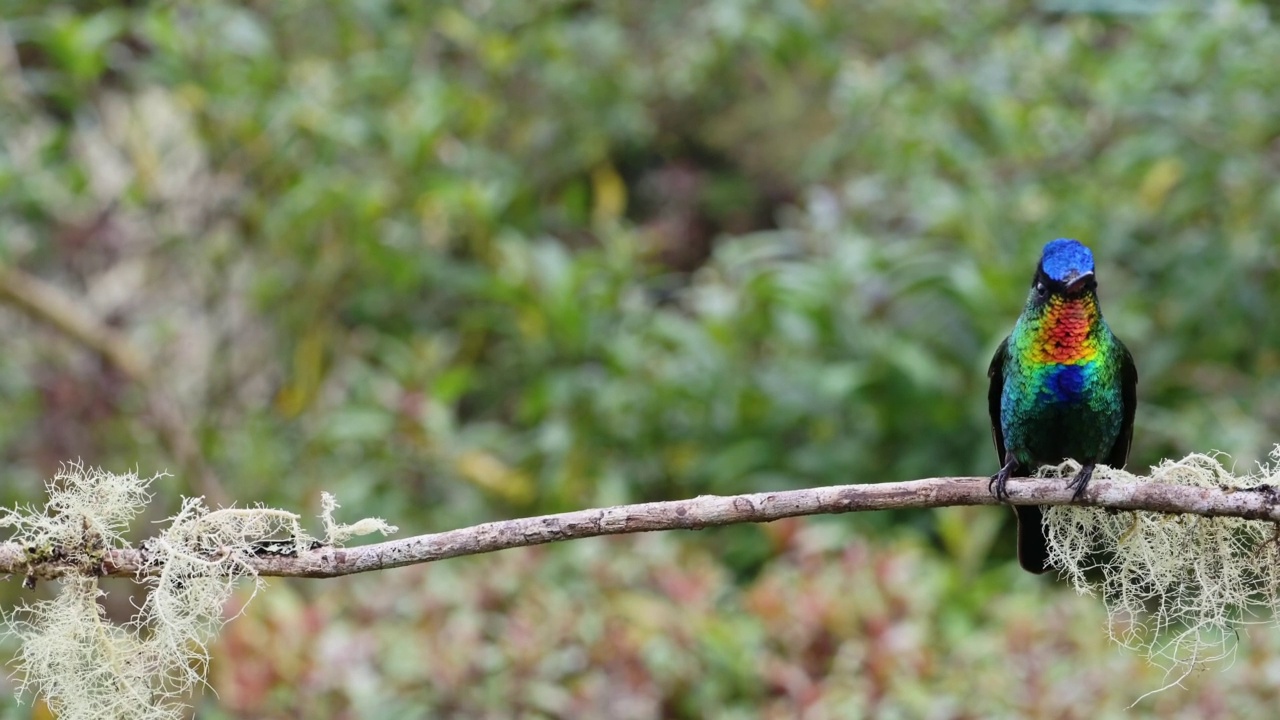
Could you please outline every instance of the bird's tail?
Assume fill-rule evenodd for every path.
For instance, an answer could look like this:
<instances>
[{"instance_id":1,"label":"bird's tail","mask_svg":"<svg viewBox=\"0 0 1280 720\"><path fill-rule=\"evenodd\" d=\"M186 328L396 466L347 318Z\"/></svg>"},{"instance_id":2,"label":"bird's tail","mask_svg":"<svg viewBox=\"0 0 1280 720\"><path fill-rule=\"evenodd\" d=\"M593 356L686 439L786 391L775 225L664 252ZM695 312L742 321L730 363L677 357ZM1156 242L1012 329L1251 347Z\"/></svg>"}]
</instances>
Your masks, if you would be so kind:
<instances>
[{"instance_id":1,"label":"bird's tail","mask_svg":"<svg viewBox=\"0 0 1280 720\"><path fill-rule=\"evenodd\" d=\"M1039 506L1018 505L1014 507L1018 521L1018 542L1017 547L1019 563L1027 571L1038 574L1044 573L1047 569L1047 541L1042 523L1042 512Z\"/></svg>"}]
</instances>

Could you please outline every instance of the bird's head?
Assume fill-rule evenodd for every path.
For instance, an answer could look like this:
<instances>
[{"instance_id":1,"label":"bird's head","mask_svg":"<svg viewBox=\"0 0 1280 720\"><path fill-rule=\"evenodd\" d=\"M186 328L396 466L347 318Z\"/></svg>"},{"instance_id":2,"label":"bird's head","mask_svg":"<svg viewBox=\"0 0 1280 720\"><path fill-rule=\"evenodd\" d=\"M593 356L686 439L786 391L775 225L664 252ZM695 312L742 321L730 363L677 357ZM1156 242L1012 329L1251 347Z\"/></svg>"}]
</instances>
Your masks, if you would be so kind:
<instances>
[{"instance_id":1,"label":"bird's head","mask_svg":"<svg viewBox=\"0 0 1280 720\"><path fill-rule=\"evenodd\" d=\"M1090 249L1076 240L1060 238L1051 241L1046 244L1032 284L1032 294L1042 299L1055 295L1073 297L1094 291L1097 287L1093 257Z\"/></svg>"}]
</instances>

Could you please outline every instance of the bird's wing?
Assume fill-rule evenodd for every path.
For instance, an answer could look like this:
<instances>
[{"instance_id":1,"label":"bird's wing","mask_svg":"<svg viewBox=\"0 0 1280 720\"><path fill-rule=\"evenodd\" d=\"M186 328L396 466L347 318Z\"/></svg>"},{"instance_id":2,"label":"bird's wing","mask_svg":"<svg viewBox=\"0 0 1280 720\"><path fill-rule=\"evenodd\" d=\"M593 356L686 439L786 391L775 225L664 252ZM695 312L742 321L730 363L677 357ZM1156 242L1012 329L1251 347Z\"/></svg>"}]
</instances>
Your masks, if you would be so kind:
<instances>
[{"instance_id":1,"label":"bird's wing","mask_svg":"<svg viewBox=\"0 0 1280 720\"><path fill-rule=\"evenodd\" d=\"M1121 352L1121 391L1123 411L1123 419L1119 435L1107 459L1107 466L1121 469L1127 462L1132 440L1137 399L1136 390L1138 375L1132 356L1125 346L1117 339L1117 344Z\"/></svg>"},{"instance_id":2,"label":"bird's wing","mask_svg":"<svg viewBox=\"0 0 1280 720\"><path fill-rule=\"evenodd\" d=\"M988 371L990 382L988 396L988 403L992 437L998 454L998 463L1004 464L1006 451L1001 422L1001 402L1004 379L1003 367L1008 353L1008 345L1009 339L1007 336L998 347L991 361Z\"/></svg>"}]
</instances>

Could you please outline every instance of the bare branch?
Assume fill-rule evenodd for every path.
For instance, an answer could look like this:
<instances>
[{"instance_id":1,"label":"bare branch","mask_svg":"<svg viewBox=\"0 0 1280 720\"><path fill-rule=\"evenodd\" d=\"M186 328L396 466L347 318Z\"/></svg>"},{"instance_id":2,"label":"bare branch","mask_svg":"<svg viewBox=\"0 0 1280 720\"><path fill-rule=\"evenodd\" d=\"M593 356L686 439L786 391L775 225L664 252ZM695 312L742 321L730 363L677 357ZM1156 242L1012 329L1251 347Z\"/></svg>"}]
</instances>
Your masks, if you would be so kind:
<instances>
[{"instance_id":1,"label":"bare branch","mask_svg":"<svg viewBox=\"0 0 1280 720\"><path fill-rule=\"evenodd\" d=\"M193 430L176 401L161 388L149 363L142 353L121 334L102 321L77 299L55 286L16 268L0 266L0 300L17 307L34 319L46 323L80 344L97 353L139 387L154 419L155 428L162 443L183 467L188 468L196 477L201 494L220 504L229 504L230 499L219 480L201 454Z\"/></svg>"},{"instance_id":2,"label":"bare branch","mask_svg":"<svg viewBox=\"0 0 1280 720\"><path fill-rule=\"evenodd\" d=\"M92 314L71 296L54 286L13 267L2 267L0 271L0 298L19 308L35 319L45 322L76 341L98 353L133 381L146 380L150 370L143 356L114 330Z\"/></svg>"},{"instance_id":3,"label":"bare branch","mask_svg":"<svg viewBox=\"0 0 1280 720\"><path fill-rule=\"evenodd\" d=\"M501 521L352 548L321 547L294 555L264 554L248 562L261 576L325 578L386 569L512 548L600 536L683 529L692 530L736 524L766 522L798 516L886 510L998 504L988 490L988 477L944 477L901 482L835 486L731 496L700 496L692 499L617 506ZM1253 490L1225 490L1157 483L1125 482L1096 478L1080 504L1118 509L1233 517L1280 522L1280 500L1270 485ZM1015 479L1007 484L1014 504L1068 505L1073 492L1066 488L1067 479ZM45 579L62 576L69 568L54 561L28 567L22 548L13 543L0 544L0 571ZM146 550L111 550L98 570L102 575L129 576L148 571Z\"/></svg>"}]
</instances>

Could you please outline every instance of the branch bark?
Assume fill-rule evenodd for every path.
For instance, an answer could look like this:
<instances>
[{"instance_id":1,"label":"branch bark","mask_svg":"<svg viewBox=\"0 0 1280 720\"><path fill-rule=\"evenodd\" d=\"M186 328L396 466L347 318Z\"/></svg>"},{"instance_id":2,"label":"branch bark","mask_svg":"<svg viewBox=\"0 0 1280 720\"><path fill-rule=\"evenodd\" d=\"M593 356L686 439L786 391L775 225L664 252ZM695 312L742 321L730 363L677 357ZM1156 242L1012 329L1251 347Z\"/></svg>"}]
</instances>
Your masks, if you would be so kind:
<instances>
[{"instance_id":1,"label":"branch bark","mask_svg":"<svg viewBox=\"0 0 1280 720\"><path fill-rule=\"evenodd\" d=\"M250 564L260 576L326 578L387 569L513 548L601 536L684 529L691 530L812 515L887 510L999 504L989 492L987 477L942 477L901 482L835 486L731 496L701 496L690 499L617 506L502 521L350 548L321 547L294 555L264 555L251 558ZM1096 478L1078 504L1176 514L1235 517L1280 523L1280 489L1268 486L1245 490L1199 488L1150 482L1125 482ZM1066 487L1068 480L1014 479L1008 483L1012 504L1061 505L1071 503L1072 491ZM29 567L20 546L0 543L0 572L26 575L40 579L56 578L69 570L55 563ZM98 571L104 576L133 576L148 569L145 550L110 550Z\"/></svg>"}]
</instances>

